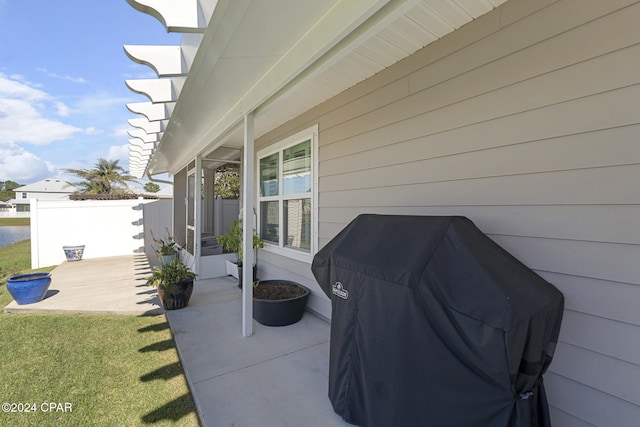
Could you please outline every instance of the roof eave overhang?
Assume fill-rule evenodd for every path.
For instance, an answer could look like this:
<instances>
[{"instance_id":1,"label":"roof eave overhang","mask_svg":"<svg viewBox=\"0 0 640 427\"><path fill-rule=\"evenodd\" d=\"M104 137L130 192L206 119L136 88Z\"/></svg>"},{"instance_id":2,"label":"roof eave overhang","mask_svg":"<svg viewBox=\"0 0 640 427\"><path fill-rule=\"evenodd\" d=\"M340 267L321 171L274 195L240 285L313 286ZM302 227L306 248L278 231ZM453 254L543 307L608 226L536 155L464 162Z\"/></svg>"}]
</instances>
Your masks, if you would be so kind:
<instances>
[{"instance_id":1,"label":"roof eave overhang","mask_svg":"<svg viewBox=\"0 0 640 427\"><path fill-rule=\"evenodd\" d=\"M256 119L256 138L300 114L376 73L506 1L502 0L487 0L481 3L444 2L428 0L336 0L297 7L298 3L291 0L274 0L265 4L247 0L199 0L200 6L205 3L214 8L203 34L186 67L182 56L182 72L186 69L188 73L174 104L164 102L164 115L159 107L143 103L130 105L130 109L140 114L146 114L150 121L163 120L161 137L147 164L138 167L153 175L163 173L175 174L196 157L210 152L223 144L237 147L245 115L253 113ZM413 32L417 20L423 33L371 67L371 57L357 64L365 49L373 50L367 44L385 38L381 34L389 29L397 34L410 27ZM338 76L345 65L355 63L368 70L355 72L346 79L326 90L327 84L316 84ZM169 98L154 94L149 83L133 83L135 90L159 101ZM148 53L135 51L139 63L155 61L159 48ZM307 96L309 86L316 90L313 102L299 102ZM293 113L279 114L286 110L291 99L299 101ZM132 3L161 3L161 0L126 0ZM274 13L287 9L286 21ZM172 56L172 70L177 69L177 60ZM127 48L129 56L135 49Z\"/></svg>"},{"instance_id":2,"label":"roof eave overhang","mask_svg":"<svg viewBox=\"0 0 640 427\"><path fill-rule=\"evenodd\" d=\"M348 36L356 32L361 25L386 6L392 4L387 13L391 13L398 7L412 2L391 0L346 0L336 1L334 6L324 15L311 18L315 23L300 40L292 42L284 55L264 69L259 80L241 81L236 74L226 76L230 81L227 87L244 87L243 91L236 94L233 102L226 106L224 115L210 118L209 126L198 134L191 132L189 138L181 138L184 133L181 128L189 128L192 107L202 99L203 88L208 87L212 67L216 67L221 57L234 57L242 54L232 50L228 44L231 38L250 38L256 36L250 32L261 25L242 22L248 9L251 5L251 0L220 0L215 9L177 103L162 140L149 164L150 174L166 173L176 173L203 151L203 147L209 148L222 143L225 136L240 128L245 114L256 110L298 76L309 69ZM292 22L300 18L290 14L286 19ZM215 102L216 95L211 93L210 102ZM334 53L334 61L340 56Z\"/></svg>"}]
</instances>

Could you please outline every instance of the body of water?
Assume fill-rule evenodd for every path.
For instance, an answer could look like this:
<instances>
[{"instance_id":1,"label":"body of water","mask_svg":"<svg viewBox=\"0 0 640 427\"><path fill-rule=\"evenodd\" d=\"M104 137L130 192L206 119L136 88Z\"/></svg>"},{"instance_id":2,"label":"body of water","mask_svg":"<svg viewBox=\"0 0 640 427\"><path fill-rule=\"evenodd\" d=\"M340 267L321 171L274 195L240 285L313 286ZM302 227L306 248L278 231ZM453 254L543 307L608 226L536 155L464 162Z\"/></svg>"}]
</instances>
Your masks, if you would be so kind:
<instances>
[{"instance_id":1,"label":"body of water","mask_svg":"<svg viewBox=\"0 0 640 427\"><path fill-rule=\"evenodd\" d=\"M30 226L0 226L0 247L8 246L9 245L22 240L30 239Z\"/></svg>"}]
</instances>

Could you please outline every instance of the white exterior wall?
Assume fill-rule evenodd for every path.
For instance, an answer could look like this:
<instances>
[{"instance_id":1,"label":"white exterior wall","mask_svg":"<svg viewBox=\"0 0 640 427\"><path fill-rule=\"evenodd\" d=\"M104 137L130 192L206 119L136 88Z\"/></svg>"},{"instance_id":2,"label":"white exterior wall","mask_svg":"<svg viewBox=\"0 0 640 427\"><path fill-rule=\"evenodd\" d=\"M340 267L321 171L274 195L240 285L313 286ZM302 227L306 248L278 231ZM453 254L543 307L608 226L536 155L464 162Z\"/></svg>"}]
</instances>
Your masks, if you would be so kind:
<instances>
[{"instance_id":1,"label":"white exterior wall","mask_svg":"<svg viewBox=\"0 0 640 427\"><path fill-rule=\"evenodd\" d=\"M499 244L564 292L566 309L555 359L545 377L554 426L637 426L640 419L640 277L640 142L640 3L633 1L569 0L510 0L506 4L362 83L307 112L257 141L256 149L263 148L315 123L319 124L319 231L321 248L359 213L378 213L467 216ZM260 277L287 277L310 285L315 293L309 307L329 317L331 306L314 282L308 264L284 258L264 250L260 254Z\"/></svg>"},{"instance_id":2,"label":"white exterior wall","mask_svg":"<svg viewBox=\"0 0 640 427\"><path fill-rule=\"evenodd\" d=\"M170 201L140 200L98 201L53 201L31 200L31 242L32 268L38 268L60 264L66 260L62 247L70 245L85 245L83 259L136 254L145 253L145 219L142 212L149 211L154 204L164 204L164 213L155 217L151 216L147 217L147 227L164 233L164 227L170 227L170 219L165 223L167 210L170 216Z\"/></svg>"}]
</instances>

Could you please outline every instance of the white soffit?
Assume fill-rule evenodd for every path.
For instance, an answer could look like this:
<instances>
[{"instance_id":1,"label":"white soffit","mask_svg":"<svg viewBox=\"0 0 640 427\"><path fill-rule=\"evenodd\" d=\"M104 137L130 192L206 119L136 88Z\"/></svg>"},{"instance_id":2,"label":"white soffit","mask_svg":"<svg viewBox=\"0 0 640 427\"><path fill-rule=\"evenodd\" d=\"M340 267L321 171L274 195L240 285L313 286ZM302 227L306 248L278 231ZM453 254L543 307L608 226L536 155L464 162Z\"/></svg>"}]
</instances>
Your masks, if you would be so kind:
<instances>
[{"instance_id":1,"label":"white soffit","mask_svg":"<svg viewBox=\"0 0 640 427\"><path fill-rule=\"evenodd\" d=\"M244 113L256 111L256 138L375 74L505 2L506 0L334 0L303 2L296 0L272 0L268 2L245 0L219 0L200 44L186 81L157 150L147 166L152 174L177 171L199 154L210 151L220 145L242 144L229 138L241 125Z\"/></svg>"},{"instance_id":2,"label":"white soffit","mask_svg":"<svg viewBox=\"0 0 640 427\"><path fill-rule=\"evenodd\" d=\"M262 2L247 0L219 0L192 66L174 115L167 126L167 130L159 148L161 155L155 156L150 165L152 171L176 171L195 157L201 149L237 125L246 113L254 109L315 62L389 2L389 0L331 0L308 2L285 0Z\"/></svg>"},{"instance_id":3,"label":"white soffit","mask_svg":"<svg viewBox=\"0 0 640 427\"><path fill-rule=\"evenodd\" d=\"M393 20L363 42L350 53L325 69L318 69L314 76L301 82L296 89L277 99L256 118L256 136L261 135L299 115L301 111L306 111L399 61L507 1L508 0L422 0L414 4L407 12Z\"/></svg>"}]
</instances>

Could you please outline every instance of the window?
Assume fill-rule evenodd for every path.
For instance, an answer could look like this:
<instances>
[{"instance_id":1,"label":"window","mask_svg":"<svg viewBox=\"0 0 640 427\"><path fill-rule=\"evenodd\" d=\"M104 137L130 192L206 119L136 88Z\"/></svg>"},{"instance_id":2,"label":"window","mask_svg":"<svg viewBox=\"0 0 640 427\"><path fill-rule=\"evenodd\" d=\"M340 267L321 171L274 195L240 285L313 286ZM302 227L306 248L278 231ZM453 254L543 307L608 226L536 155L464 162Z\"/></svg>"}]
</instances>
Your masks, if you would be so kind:
<instances>
[{"instance_id":1,"label":"window","mask_svg":"<svg viewBox=\"0 0 640 427\"><path fill-rule=\"evenodd\" d=\"M316 175L317 125L272 146L258 153L258 189L259 235L268 244L268 248L284 255L304 260L310 260L315 248L316 196Z\"/></svg>"},{"instance_id":2,"label":"window","mask_svg":"<svg viewBox=\"0 0 640 427\"><path fill-rule=\"evenodd\" d=\"M27 199L28 197L27 192L22 192L22 199Z\"/></svg>"}]
</instances>

